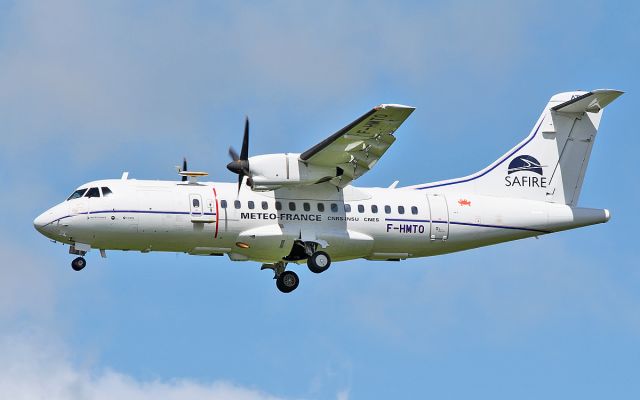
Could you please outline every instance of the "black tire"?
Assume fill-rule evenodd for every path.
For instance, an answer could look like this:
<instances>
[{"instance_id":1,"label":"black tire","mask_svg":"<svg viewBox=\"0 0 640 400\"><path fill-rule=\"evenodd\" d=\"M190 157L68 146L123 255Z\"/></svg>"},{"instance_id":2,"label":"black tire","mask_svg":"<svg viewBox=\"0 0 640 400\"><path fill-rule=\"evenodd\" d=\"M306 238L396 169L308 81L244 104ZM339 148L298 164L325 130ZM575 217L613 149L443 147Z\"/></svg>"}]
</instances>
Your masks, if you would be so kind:
<instances>
[{"instance_id":1,"label":"black tire","mask_svg":"<svg viewBox=\"0 0 640 400\"><path fill-rule=\"evenodd\" d=\"M317 274L321 273L325 271L330 267L331 263L331 259L329 255L325 252L321 251L317 251L310 256L307 260L307 264L310 271Z\"/></svg>"},{"instance_id":2,"label":"black tire","mask_svg":"<svg viewBox=\"0 0 640 400\"><path fill-rule=\"evenodd\" d=\"M291 271L285 271L276 279L276 285L279 290L284 293L290 293L298 287L299 283L299 277L295 272Z\"/></svg>"},{"instance_id":3,"label":"black tire","mask_svg":"<svg viewBox=\"0 0 640 400\"><path fill-rule=\"evenodd\" d=\"M78 257L74 259L71 264L73 270L75 271L79 271L83 269L86 265L86 260L82 257Z\"/></svg>"}]
</instances>

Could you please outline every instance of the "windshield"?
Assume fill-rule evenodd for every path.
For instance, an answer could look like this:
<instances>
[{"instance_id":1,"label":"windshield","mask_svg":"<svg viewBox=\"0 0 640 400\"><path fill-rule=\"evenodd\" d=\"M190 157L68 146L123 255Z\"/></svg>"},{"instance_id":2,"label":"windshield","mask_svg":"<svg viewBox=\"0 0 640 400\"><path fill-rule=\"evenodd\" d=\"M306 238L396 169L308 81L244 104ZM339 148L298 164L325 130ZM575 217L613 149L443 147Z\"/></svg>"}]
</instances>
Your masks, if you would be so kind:
<instances>
[{"instance_id":1,"label":"windshield","mask_svg":"<svg viewBox=\"0 0 640 400\"><path fill-rule=\"evenodd\" d=\"M86 191L87 190L86 188L82 188L77 190L70 195L67 200L70 200L82 197Z\"/></svg>"},{"instance_id":2,"label":"windshield","mask_svg":"<svg viewBox=\"0 0 640 400\"><path fill-rule=\"evenodd\" d=\"M86 194L86 197L100 197L100 193L98 188L96 187L89 189Z\"/></svg>"}]
</instances>

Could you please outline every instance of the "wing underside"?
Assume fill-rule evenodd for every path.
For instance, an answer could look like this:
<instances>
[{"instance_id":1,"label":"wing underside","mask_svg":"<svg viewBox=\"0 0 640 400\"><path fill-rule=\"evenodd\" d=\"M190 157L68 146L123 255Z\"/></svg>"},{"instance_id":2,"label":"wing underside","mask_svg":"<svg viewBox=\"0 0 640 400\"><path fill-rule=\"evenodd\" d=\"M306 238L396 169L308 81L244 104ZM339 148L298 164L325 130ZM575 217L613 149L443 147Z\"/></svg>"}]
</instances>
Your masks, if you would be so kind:
<instances>
[{"instance_id":1,"label":"wing underside","mask_svg":"<svg viewBox=\"0 0 640 400\"><path fill-rule=\"evenodd\" d=\"M324 167L336 167L336 177L330 181L337 186L343 187L353 180L361 176L372 168L397 138L393 134L415 109L414 107L395 104L384 104L374 108L339 131L300 155L300 160L306 164Z\"/></svg>"}]
</instances>

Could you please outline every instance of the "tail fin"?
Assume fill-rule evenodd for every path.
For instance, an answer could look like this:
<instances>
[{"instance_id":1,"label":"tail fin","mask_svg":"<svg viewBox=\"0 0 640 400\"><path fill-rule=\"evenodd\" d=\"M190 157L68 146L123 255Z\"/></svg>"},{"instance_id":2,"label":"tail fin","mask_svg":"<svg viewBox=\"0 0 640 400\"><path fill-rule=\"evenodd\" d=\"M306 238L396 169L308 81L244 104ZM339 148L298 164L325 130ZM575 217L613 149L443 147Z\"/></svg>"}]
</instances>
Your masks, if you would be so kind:
<instances>
[{"instance_id":1,"label":"tail fin","mask_svg":"<svg viewBox=\"0 0 640 400\"><path fill-rule=\"evenodd\" d=\"M557 94L551 98L529 136L485 169L466 177L414 186L410 188L438 192L470 192L488 195L536 200L573 205L577 204L589 158L602 115L602 109L621 95L622 91L601 89L588 92L577 91Z\"/></svg>"}]
</instances>

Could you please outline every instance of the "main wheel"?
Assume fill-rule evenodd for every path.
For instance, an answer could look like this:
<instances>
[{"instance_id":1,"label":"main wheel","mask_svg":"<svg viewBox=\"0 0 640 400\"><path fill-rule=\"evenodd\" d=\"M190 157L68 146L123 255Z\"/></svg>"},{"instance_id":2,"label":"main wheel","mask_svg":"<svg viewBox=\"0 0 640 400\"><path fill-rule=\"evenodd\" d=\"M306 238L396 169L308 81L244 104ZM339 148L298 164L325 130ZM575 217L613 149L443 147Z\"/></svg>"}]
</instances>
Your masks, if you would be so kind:
<instances>
[{"instance_id":1,"label":"main wheel","mask_svg":"<svg viewBox=\"0 0 640 400\"><path fill-rule=\"evenodd\" d=\"M279 290L284 293L290 293L298 287L299 283L299 277L295 272L291 271L284 271L276 280L276 285Z\"/></svg>"},{"instance_id":2,"label":"main wheel","mask_svg":"<svg viewBox=\"0 0 640 400\"><path fill-rule=\"evenodd\" d=\"M82 270L86 265L86 260L82 257L78 257L74 259L71 264L73 270L78 271Z\"/></svg>"},{"instance_id":3,"label":"main wheel","mask_svg":"<svg viewBox=\"0 0 640 400\"><path fill-rule=\"evenodd\" d=\"M310 271L316 273L321 273L325 271L329 268L331 264L331 260L329 255L325 252L321 251L317 251L310 256L307 260L307 264Z\"/></svg>"}]
</instances>

